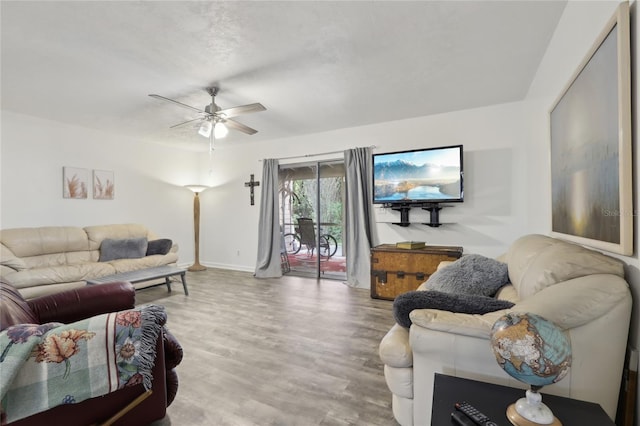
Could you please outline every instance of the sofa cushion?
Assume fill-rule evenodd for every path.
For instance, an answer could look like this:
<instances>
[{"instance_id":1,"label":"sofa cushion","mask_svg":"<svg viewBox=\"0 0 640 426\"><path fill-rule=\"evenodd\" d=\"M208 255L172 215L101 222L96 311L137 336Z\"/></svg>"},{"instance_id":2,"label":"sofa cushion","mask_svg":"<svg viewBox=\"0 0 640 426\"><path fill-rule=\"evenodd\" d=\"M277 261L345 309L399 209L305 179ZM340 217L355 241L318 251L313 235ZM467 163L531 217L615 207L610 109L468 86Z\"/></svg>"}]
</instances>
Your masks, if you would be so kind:
<instances>
[{"instance_id":1,"label":"sofa cushion","mask_svg":"<svg viewBox=\"0 0 640 426\"><path fill-rule=\"evenodd\" d=\"M98 225L85 227L84 230L86 232L89 243L90 250L99 250L102 242L105 239L125 239L146 237L149 241L158 238L142 224L112 224L110 225Z\"/></svg>"},{"instance_id":2,"label":"sofa cushion","mask_svg":"<svg viewBox=\"0 0 640 426\"><path fill-rule=\"evenodd\" d=\"M17 257L22 258L67 252L84 251L89 250L89 242L86 234L82 228L76 227L37 227L33 228L21 228L5 229L0 231L0 241Z\"/></svg>"},{"instance_id":3,"label":"sofa cushion","mask_svg":"<svg viewBox=\"0 0 640 426\"><path fill-rule=\"evenodd\" d=\"M473 314L484 314L490 312L511 308L515 304L509 301L484 296L464 294L453 294L436 291L412 291L404 293L396 297L393 304L393 314L397 323L407 328L411 326L411 321L408 315L415 309L432 309L443 310L451 312Z\"/></svg>"},{"instance_id":4,"label":"sofa cushion","mask_svg":"<svg viewBox=\"0 0 640 426\"><path fill-rule=\"evenodd\" d=\"M429 277L424 287L429 290L433 290L446 293L491 296L495 294L497 290L509 282L507 264L499 261L475 254L471 254L462 257L442 269L439 269Z\"/></svg>"},{"instance_id":5,"label":"sofa cushion","mask_svg":"<svg viewBox=\"0 0 640 426\"><path fill-rule=\"evenodd\" d=\"M8 274L6 277L14 287L20 290L23 295L22 290L31 287L46 287L53 284L86 281L87 279L99 277L116 273L115 268L109 263L92 262L70 265L64 265L27 269Z\"/></svg>"},{"instance_id":6,"label":"sofa cushion","mask_svg":"<svg viewBox=\"0 0 640 426\"><path fill-rule=\"evenodd\" d=\"M624 278L624 265L622 261L576 244L540 235L531 235L520 238L512 244L508 252L508 262L509 276L521 299L525 299L547 287L576 278L597 274L612 274Z\"/></svg>"},{"instance_id":7,"label":"sofa cushion","mask_svg":"<svg viewBox=\"0 0 640 426\"><path fill-rule=\"evenodd\" d=\"M154 255L166 255L171 250L172 244L172 239L157 239L155 240L148 241L148 244L146 254L147 256Z\"/></svg>"},{"instance_id":8,"label":"sofa cushion","mask_svg":"<svg viewBox=\"0 0 640 426\"><path fill-rule=\"evenodd\" d=\"M8 248L3 245L5 244L0 244L0 264L8 267L16 271L26 269L27 267L26 263L21 259L15 256Z\"/></svg>"},{"instance_id":9,"label":"sofa cushion","mask_svg":"<svg viewBox=\"0 0 640 426\"><path fill-rule=\"evenodd\" d=\"M114 268L116 273L121 273L169 264L177 262L178 258L177 254L171 252L163 256L158 255L154 256L147 256L137 259L115 259L106 263Z\"/></svg>"},{"instance_id":10,"label":"sofa cushion","mask_svg":"<svg viewBox=\"0 0 640 426\"><path fill-rule=\"evenodd\" d=\"M26 266L26 269L33 269L68 265L91 262L92 258L90 251L77 251L73 252L60 252L22 258ZM97 262L97 255L95 260Z\"/></svg>"},{"instance_id":11,"label":"sofa cushion","mask_svg":"<svg viewBox=\"0 0 640 426\"><path fill-rule=\"evenodd\" d=\"M105 262L117 259L135 259L145 257L148 243L146 238L131 238L127 239L104 239L101 244L99 262Z\"/></svg>"}]
</instances>

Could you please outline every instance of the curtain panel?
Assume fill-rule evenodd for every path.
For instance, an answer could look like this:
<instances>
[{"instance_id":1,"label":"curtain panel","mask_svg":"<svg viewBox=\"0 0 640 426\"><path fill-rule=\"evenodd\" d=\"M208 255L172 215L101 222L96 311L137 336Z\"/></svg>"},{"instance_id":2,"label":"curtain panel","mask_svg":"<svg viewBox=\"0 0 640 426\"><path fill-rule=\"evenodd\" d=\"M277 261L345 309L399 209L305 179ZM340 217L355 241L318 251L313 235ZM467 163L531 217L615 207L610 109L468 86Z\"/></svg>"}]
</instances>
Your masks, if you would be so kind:
<instances>
[{"instance_id":1,"label":"curtain panel","mask_svg":"<svg viewBox=\"0 0 640 426\"><path fill-rule=\"evenodd\" d=\"M282 273L280 259L281 249L278 196L279 192L278 173L279 163L277 159L264 159L263 164L261 198L259 218L257 261L254 275L258 278L264 278L281 277Z\"/></svg>"},{"instance_id":2,"label":"curtain panel","mask_svg":"<svg viewBox=\"0 0 640 426\"><path fill-rule=\"evenodd\" d=\"M370 288L370 250L374 241L373 231L372 198L372 151L370 147L345 150L344 155L346 174L346 211L345 234L345 244L348 251L347 260L347 280L346 284L352 287Z\"/></svg>"}]
</instances>

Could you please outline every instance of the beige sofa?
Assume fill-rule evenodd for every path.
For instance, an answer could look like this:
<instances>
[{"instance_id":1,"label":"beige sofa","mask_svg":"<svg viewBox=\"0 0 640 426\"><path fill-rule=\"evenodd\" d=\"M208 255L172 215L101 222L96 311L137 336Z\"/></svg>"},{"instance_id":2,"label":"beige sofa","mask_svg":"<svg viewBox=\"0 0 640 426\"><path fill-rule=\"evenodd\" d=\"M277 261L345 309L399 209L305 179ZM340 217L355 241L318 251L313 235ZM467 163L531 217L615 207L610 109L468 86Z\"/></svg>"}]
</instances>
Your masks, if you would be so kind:
<instances>
[{"instance_id":1,"label":"beige sofa","mask_svg":"<svg viewBox=\"0 0 640 426\"><path fill-rule=\"evenodd\" d=\"M0 230L0 275L16 287L25 299L29 299L86 285L86 280L117 273L176 263L178 259L178 246L174 243L167 254L144 255L138 258L125 258L99 262L101 245L104 239L116 240L137 239L144 238L148 241L158 240L157 236L143 225L137 224L115 224L84 227L53 227L19 228Z\"/></svg>"},{"instance_id":2,"label":"beige sofa","mask_svg":"<svg viewBox=\"0 0 640 426\"><path fill-rule=\"evenodd\" d=\"M540 235L530 235L517 239L500 259L508 264L510 284L502 288L496 297L516 303L511 309L479 315L455 313L430 309L413 310L410 315L412 323L410 330L395 324L382 340L379 348L387 384L392 394L393 415L402 426L429 426L431 422L432 395L434 372L521 388L526 386L507 375L498 365L489 344L490 332L493 323L508 311L535 313L554 322L567 332L571 340L573 355L573 364L569 374L558 383L543 388L541 392L599 403L611 418L615 417L625 355L632 304L631 294L624 278L623 263L616 259L571 243Z\"/></svg>"}]
</instances>

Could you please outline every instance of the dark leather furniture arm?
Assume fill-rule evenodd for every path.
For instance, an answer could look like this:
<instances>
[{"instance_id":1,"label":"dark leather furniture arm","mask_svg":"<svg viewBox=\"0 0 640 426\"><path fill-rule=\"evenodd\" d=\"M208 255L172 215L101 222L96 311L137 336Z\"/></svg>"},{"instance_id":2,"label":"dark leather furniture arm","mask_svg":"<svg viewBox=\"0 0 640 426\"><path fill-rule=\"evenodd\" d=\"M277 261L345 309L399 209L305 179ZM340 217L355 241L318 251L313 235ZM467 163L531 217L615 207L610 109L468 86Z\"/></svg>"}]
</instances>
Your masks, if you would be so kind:
<instances>
[{"instance_id":1,"label":"dark leather furniture arm","mask_svg":"<svg viewBox=\"0 0 640 426\"><path fill-rule=\"evenodd\" d=\"M177 339L165 328L163 335L163 340L165 360L167 399L167 407L171 404L177 394L178 388L178 377L175 368L181 363L183 356L183 350Z\"/></svg>"},{"instance_id":2,"label":"dark leather furniture arm","mask_svg":"<svg viewBox=\"0 0 640 426\"><path fill-rule=\"evenodd\" d=\"M27 302L32 311L39 319L41 323L54 322L71 323L100 314L125 310L135 308L135 289L130 282L114 282L89 286L32 299Z\"/></svg>"},{"instance_id":3,"label":"dark leather furniture arm","mask_svg":"<svg viewBox=\"0 0 640 426\"><path fill-rule=\"evenodd\" d=\"M167 369L172 369L181 363L183 356L183 350L180 344L176 338L165 328L163 336L164 340L165 362Z\"/></svg>"}]
</instances>

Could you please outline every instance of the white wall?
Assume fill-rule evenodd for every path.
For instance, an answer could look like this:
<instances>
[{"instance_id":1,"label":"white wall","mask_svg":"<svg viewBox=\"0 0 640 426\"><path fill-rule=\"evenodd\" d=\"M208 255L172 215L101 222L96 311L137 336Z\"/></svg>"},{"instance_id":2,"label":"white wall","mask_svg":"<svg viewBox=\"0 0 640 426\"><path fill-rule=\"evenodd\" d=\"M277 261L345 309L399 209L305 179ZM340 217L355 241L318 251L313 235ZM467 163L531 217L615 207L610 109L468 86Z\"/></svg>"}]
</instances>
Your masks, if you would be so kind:
<instances>
[{"instance_id":1,"label":"white wall","mask_svg":"<svg viewBox=\"0 0 640 426\"><path fill-rule=\"evenodd\" d=\"M193 193L181 186L198 180L197 172L198 160L197 154L153 144L136 142L121 136L106 134L83 128L3 111L0 148L0 229L39 226L82 226L117 223L143 223L162 237L172 238L180 245L181 261L193 259ZM92 200L90 190L88 199L62 199L62 170L64 166L114 171L115 200Z\"/></svg>"},{"instance_id":2,"label":"white wall","mask_svg":"<svg viewBox=\"0 0 640 426\"><path fill-rule=\"evenodd\" d=\"M254 270L257 248L258 212L262 187L256 187L256 205L249 206L249 189L243 186L251 174L261 181L262 167L261 159L321 153L360 146L376 146L375 153L434 146L463 144L465 151L465 202L441 210L441 221L451 223L435 229L418 224L403 229L388 222L398 221L399 213L376 208L378 244L410 239L426 241L431 244L460 245L469 253L480 253L490 256L500 254L522 229L526 214L522 170L526 162L524 154L526 138L522 103L511 103L470 110L347 129L295 138L256 143L219 143L210 161L208 153L193 153L127 139L82 128L7 112L3 112L0 227L63 225L81 226L105 223L142 222L161 235L175 239L180 245L180 264L190 264L193 260L193 195L179 185L199 183L213 186L201 194L201 264L250 271ZM114 201L62 199L62 166L71 166L115 171L116 196ZM428 221L428 212L412 209L410 218L413 222ZM299 158L282 162L297 162L311 159ZM338 158L339 154L312 159Z\"/></svg>"},{"instance_id":3,"label":"white wall","mask_svg":"<svg viewBox=\"0 0 640 426\"><path fill-rule=\"evenodd\" d=\"M214 154L210 183L217 186L202 193L203 224L201 240L203 263L235 269L253 270L256 258L258 213L261 187L257 187L256 206L249 206L249 190L243 186L252 173L261 181L262 166L261 159L295 156L303 157L281 161L286 163L343 157L339 154L304 159L304 155L336 151L363 146L376 146L375 153L407 149L458 144L464 144L465 190L465 202L441 211L441 221L453 223L436 228L418 224L403 228L387 223L399 220L399 213L376 208L378 243L392 243L403 240L424 240L431 244L462 245L467 253L480 253L490 256L500 254L522 229L526 215L523 177L521 171L525 164L524 147L528 136L522 132L525 122L521 102L502 105L334 131L295 138L233 145L220 142ZM412 222L428 221L428 213L414 208L409 215ZM201 169L207 169L208 157L203 155Z\"/></svg>"},{"instance_id":4,"label":"white wall","mask_svg":"<svg viewBox=\"0 0 640 426\"><path fill-rule=\"evenodd\" d=\"M549 124L549 109L580 64L618 5L618 1L569 1L524 103L528 121L527 125L531 137L526 154L530 164L525 170L527 183L528 205L530 210L538 209L543 215L529 215L525 227L530 232L548 233L551 227L550 210ZM638 30L638 2L634 0L631 4L632 90L632 106L634 190L634 209L635 251L633 256L616 256L626 263L626 278L631 287L634 303L629 340L629 345L634 348L638 348L640 338L639 313L638 304L640 300L640 263L638 255L638 245L640 241L640 231L638 221L638 168L639 164L638 135L640 130L639 105L640 93L638 75L640 71L640 56L638 52L640 37Z\"/></svg>"}]
</instances>

